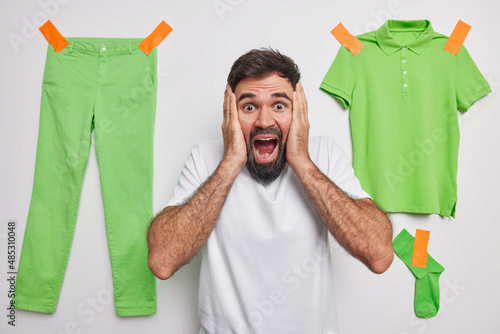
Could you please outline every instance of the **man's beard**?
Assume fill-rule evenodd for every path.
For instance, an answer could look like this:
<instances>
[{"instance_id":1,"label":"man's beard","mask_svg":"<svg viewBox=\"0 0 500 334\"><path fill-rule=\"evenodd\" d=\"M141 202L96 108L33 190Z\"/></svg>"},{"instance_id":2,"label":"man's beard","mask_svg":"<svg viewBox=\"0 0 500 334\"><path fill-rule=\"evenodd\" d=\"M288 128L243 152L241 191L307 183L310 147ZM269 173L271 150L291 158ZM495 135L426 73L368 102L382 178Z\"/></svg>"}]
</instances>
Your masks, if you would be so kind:
<instances>
[{"instance_id":1,"label":"man's beard","mask_svg":"<svg viewBox=\"0 0 500 334\"><path fill-rule=\"evenodd\" d=\"M247 160L246 165L251 175L259 182L263 184L269 184L278 178L283 171L286 165L286 149L285 144L282 139L283 139L282 132L276 128L270 128L264 129L260 128L256 128L251 131L247 145ZM262 134L273 134L277 135L279 139L277 148L278 152L277 156L273 161L266 163L259 163L255 161L253 142L255 136Z\"/></svg>"}]
</instances>

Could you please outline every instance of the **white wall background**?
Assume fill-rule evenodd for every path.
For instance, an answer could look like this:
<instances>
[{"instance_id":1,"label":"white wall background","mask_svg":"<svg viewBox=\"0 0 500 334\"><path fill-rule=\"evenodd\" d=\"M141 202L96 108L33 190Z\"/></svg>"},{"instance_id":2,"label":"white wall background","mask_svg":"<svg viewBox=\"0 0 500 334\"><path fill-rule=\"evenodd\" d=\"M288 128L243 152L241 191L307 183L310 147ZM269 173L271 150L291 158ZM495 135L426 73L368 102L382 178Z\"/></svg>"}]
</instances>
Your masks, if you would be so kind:
<instances>
[{"instance_id":1,"label":"white wall background","mask_svg":"<svg viewBox=\"0 0 500 334\"><path fill-rule=\"evenodd\" d=\"M105 231L98 169L93 145L90 153L82 191L74 241L56 312L50 315L17 310L15 327L7 325L7 242L7 222L12 219L18 222L17 248L20 252L32 187L38 128L41 87L47 42L37 29L48 17L65 36L100 37L144 37L163 19L175 29L158 48L159 78L155 141L154 213L162 209L171 195L183 164L193 145L200 140L221 138L222 106L226 76L232 63L238 56L252 48L271 46L292 57L300 66L310 110L311 135L331 135L352 156L348 116L332 98L320 90L319 86L340 45L329 32L340 21L354 34L376 29L388 18L403 19L430 19L436 31L449 35L459 18L472 26L465 44L479 68L492 86L494 92L476 103L468 113L460 116L461 143L459 161L457 219L447 219L434 215L390 214L396 234L404 227L414 235L416 228L431 230L428 252L447 269L441 276L441 310L434 319L418 319L413 312L414 277L398 257L386 274L376 276L334 244L334 263L341 334L412 334L417 333L434 334L500 333L500 245L500 226L497 212L500 186L499 130L500 85L499 2L492 0L431 0L295 1L236 0L142 1L120 0L53 0L1 1L0 9L0 283L0 333L137 333L194 334L199 329L196 317L200 256L196 258L167 281L157 281L158 311L154 316L123 318L115 316L111 293L111 273ZM24 38L23 43L15 47L9 40L9 34ZM97 299L96 310L87 305L89 298ZM89 313L77 313L78 306ZM217 5L224 6L225 11L217 10Z\"/></svg>"}]
</instances>

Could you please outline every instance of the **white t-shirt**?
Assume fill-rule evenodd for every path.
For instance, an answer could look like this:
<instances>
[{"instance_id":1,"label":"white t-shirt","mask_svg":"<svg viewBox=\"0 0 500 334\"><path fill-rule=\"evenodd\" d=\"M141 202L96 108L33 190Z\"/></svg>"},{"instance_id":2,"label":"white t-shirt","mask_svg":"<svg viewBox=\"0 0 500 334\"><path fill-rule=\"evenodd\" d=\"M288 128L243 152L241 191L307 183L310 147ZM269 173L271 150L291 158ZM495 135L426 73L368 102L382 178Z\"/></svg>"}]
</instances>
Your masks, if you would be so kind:
<instances>
[{"instance_id":1,"label":"white t-shirt","mask_svg":"<svg viewBox=\"0 0 500 334\"><path fill-rule=\"evenodd\" d=\"M295 333L328 334L338 333L333 277L328 244L328 231L291 168L287 165L281 176L273 182L265 186L254 180L245 166L241 171L231 189L215 226L203 250L199 291L199 314L201 326L200 334L256 333L289 334ZM317 167L348 195L353 198L370 197L362 189L347 158L342 150L332 139L325 137L310 138L309 155ZM224 150L221 142L203 141L194 148L184 167L169 205L178 205L193 194L215 170L222 159Z\"/></svg>"}]
</instances>

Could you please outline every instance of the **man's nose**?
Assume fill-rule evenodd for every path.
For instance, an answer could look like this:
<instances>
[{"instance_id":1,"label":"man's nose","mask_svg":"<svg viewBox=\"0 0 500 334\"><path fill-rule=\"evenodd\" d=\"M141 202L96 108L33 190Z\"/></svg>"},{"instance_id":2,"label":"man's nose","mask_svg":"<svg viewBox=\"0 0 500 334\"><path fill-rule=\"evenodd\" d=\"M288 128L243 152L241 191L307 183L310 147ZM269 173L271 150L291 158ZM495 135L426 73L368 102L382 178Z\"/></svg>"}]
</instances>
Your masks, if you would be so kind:
<instances>
[{"instance_id":1,"label":"man's nose","mask_svg":"<svg viewBox=\"0 0 500 334\"><path fill-rule=\"evenodd\" d=\"M259 112L258 119L257 117L256 125L264 129L267 128L271 127L275 125L275 121L273 117L272 112L269 107L262 107L262 108Z\"/></svg>"}]
</instances>

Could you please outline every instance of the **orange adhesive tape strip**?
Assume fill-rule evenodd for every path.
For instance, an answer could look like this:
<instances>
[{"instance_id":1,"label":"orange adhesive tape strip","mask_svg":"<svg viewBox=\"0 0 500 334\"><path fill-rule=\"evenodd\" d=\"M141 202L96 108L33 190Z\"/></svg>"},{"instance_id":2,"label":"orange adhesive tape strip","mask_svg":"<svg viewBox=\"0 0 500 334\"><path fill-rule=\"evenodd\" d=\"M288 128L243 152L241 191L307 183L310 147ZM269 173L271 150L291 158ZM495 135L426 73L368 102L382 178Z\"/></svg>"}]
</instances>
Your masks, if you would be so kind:
<instances>
[{"instance_id":1,"label":"orange adhesive tape strip","mask_svg":"<svg viewBox=\"0 0 500 334\"><path fill-rule=\"evenodd\" d=\"M142 41L138 46L139 50L140 49L147 55L157 46L162 42L173 29L164 21L162 21L151 34Z\"/></svg>"},{"instance_id":2,"label":"orange adhesive tape strip","mask_svg":"<svg viewBox=\"0 0 500 334\"><path fill-rule=\"evenodd\" d=\"M444 47L444 51L445 50L456 55L459 51L464 42L471 27L471 26L460 20L459 20L448 40Z\"/></svg>"},{"instance_id":3,"label":"orange adhesive tape strip","mask_svg":"<svg viewBox=\"0 0 500 334\"><path fill-rule=\"evenodd\" d=\"M336 39L350 51L353 55L357 55L360 50L364 48L364 46L356 37L349 33L345 27L340 22L335 28L330 31Z\"/></svg>"},{"instance_id":4,"label":"orange adhesive tape strip","mask_svg":"<svg viewBox=\"0 0 500 334\"><path fill-rule=\"evenodd\" d=\"M69 44L66 40L60 33L50 20L47 20L39 29L44 36L47 40L54 48L56 52L59 52L69 45Z\"/></svg>"},{"instance_id":5,"label":"orange adhesive tape strip","mask_svg":"<svg viewBox=\"0 0 500 334\"><path fill-rule=\"evenodd\" d=\"M427 249L430 231L417 229L416 231L413 251L412 258L412 266L417 267L426 268L427 256Z\"/></svg>"}]
</instances>

